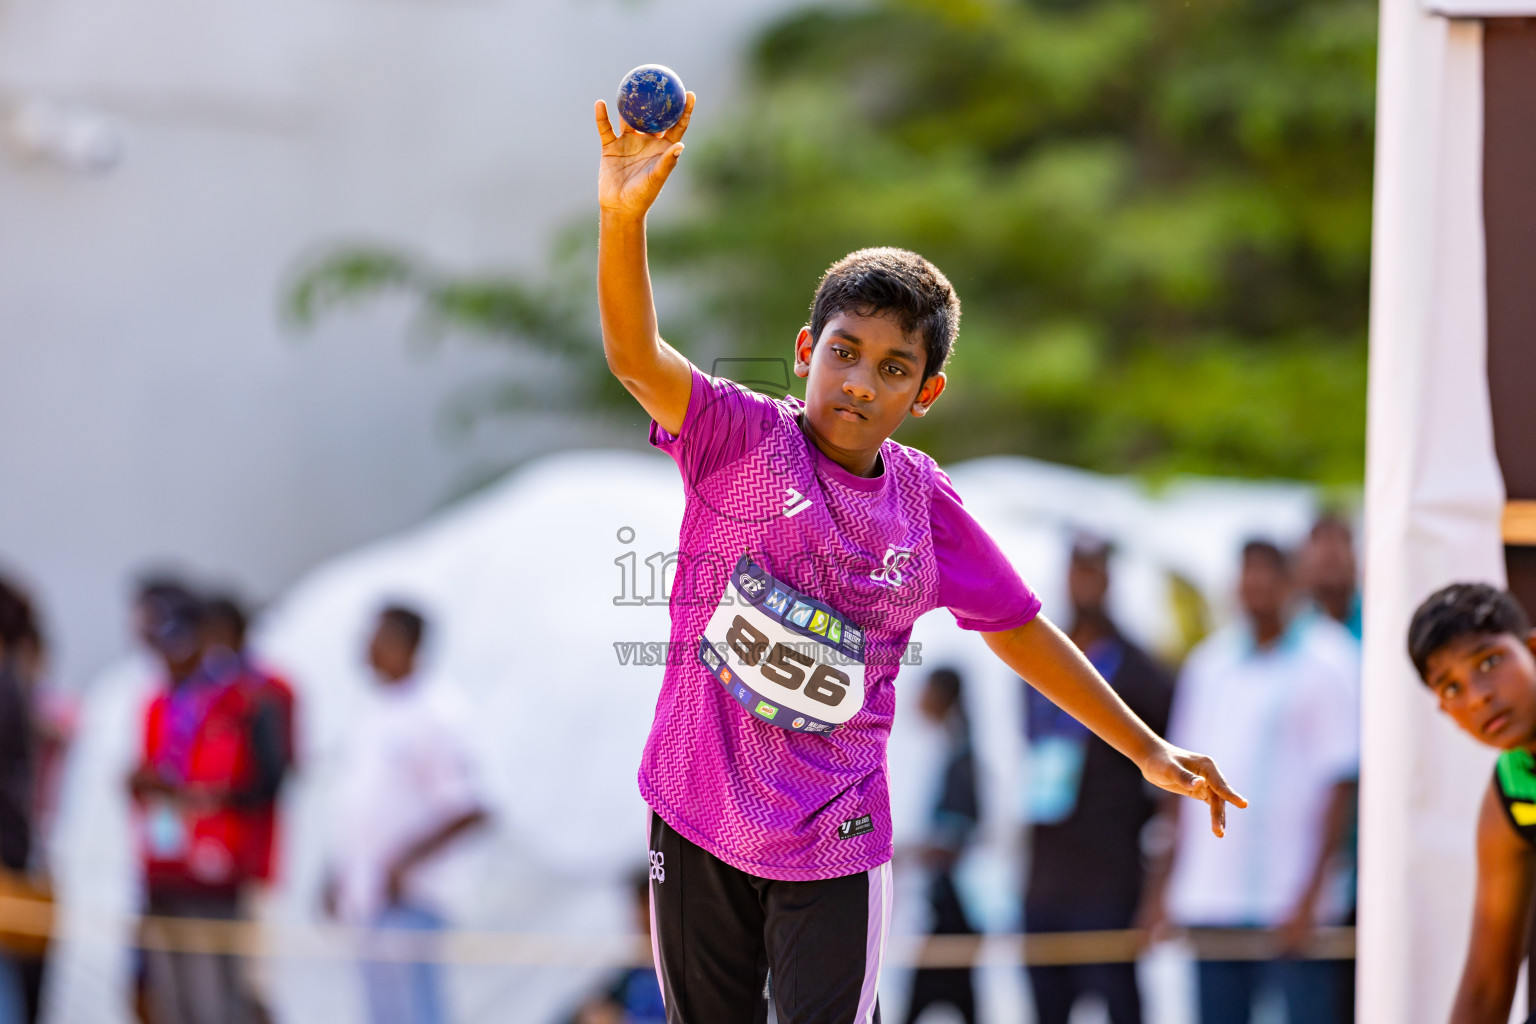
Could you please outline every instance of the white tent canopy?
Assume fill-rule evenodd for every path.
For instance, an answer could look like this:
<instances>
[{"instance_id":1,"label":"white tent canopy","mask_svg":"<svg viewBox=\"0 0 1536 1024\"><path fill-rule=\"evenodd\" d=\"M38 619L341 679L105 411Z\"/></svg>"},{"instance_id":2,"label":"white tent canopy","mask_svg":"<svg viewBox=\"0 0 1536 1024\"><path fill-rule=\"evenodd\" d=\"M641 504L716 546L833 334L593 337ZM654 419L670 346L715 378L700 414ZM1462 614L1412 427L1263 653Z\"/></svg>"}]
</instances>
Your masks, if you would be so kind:
<instances>
[{"instance_id":1,"label":"white tent canopy","mask_svg":"<svg viewBox=\"0 0 1536 1024\"><path fill-rule=\"evenodd\" d=\"M431 621L428 657L433 677L458 690L473 707L479 757L492 800L496 828L460 857L456 922L464 927L545 933L616 934L633 927L623 881L644 859L645 812L633 779L663 670L621 662L614 645L667 638L666 606L616 604L633 554L639 594L648 593L646 559L674 550L684 494L673 464L660 454L589 452L547 457L400 536L319 565L262 618L255 644L262 656L290 677L299 693L302 769L285 795L283 874L266 914L277 923L314 921L328 835L330 780L348 724L371 695L361 651L374 616L386 599L416 603ZM1314 496L1303 486L1211 481L1175 482L1154 495L1136 483L1013 457L960 464L951 472L960 494L1060 618L1066 546L1073 529L1086 526L1116 541L1114 604L1127 630L1155 647L1172 640L1173 620L1166 610L1169 572L1191 580L1217 609L1226 607L1240 542L1256 534L1292 542L1311 522ZM134 662L108 672L92 690L69 781L56 857L63 899L81 937L64 944L53 989L55 1023L122 1021L128 954L96 924L103 913L127 914L137 901L122 781L135 751L137 710L153 682L145 664ZM914 635L927 665L954 664L965 670L985 776L986 842L966 874L980 914L995 929L1013 928L1021 694L1012 675L942 610L922 619ZM461 1021L487 1020L515 1007L518 1021L558 1021L598 978L590 969L460 967L454 970L452 994ZM268 972L276 1014L285 1021L360 1020L355 977L334 963L277 959ZM927 806L934 752L909 705L899 714L891 755L898 841L914 838ZM1019 1012L1019 972L1003 970L986 986L986 998ZM893 972L886 987L890 1010L905 997L901 977ZM898 683L907 706L915 687Z\"/></svg>"}]
</instances>

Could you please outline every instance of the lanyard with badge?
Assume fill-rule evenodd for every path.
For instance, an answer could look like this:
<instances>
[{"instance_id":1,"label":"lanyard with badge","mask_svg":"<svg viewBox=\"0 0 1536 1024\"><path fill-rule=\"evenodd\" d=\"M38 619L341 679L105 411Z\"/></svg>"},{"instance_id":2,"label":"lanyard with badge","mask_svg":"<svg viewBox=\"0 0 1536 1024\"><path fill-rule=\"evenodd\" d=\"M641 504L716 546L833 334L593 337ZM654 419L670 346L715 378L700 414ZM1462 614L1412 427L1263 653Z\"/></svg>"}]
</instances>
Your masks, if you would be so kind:
<instances>
[{"instance_id":1,"label":"lanyard with badge","mask_svg":"<svg viewBox=\"0 0 1536 1024\"><path fill-rule=\"evenodd\" d=\"M1026 775L1024 819L1029 825L1058 824L1071 816L1077 807L1090 732L1085 726L1032 687L1026 687ZM1086 655L1102 677L1112 682L1118 672L1123 659L1123 646L1116 640L1104 640L1089 646Z\"/></svg>"},{"instance_id":2,"label":"lanyard with badge","mask_svg":"<svg viewBox=\"0 0 1536 1024\"><path fill-rule=\"evenodd\" d=\"M749 713L760 720L794 732L829 734L853 717L863 707L865 696L864 631L839 612L776 579L744 553L730 574L718 606L704 629L698 655L717 682Z\"/></svg>"}]
</instances>

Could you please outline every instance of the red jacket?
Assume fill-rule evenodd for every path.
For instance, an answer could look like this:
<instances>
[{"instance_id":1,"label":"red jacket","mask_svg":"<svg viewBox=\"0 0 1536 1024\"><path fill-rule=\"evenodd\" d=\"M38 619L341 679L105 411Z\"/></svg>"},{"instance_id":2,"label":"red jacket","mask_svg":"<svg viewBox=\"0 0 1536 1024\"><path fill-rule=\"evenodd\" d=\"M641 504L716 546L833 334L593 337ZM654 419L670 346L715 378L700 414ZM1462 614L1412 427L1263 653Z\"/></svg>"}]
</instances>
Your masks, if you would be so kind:
<instances>
[{"instance_id":1,"label":"red jacket","mask_svg":"<svg viewBox=\"0 0 1536 1024\"><path fill-rule=\"evenodd\" d=\"M201 783L218 792L230 792L248 784L255 769L250 740L251 693L249 687L201 682L185 684L199 689L180 692L164 691L150 703L145 719L143 764L168 779L191 787ZM194 810L155 795L139 800L141 849L148 888L237 890L256 867L270 860L270 826L264 833L252 812L222 801L205 810Z\"/></svg>"}]
</instances>

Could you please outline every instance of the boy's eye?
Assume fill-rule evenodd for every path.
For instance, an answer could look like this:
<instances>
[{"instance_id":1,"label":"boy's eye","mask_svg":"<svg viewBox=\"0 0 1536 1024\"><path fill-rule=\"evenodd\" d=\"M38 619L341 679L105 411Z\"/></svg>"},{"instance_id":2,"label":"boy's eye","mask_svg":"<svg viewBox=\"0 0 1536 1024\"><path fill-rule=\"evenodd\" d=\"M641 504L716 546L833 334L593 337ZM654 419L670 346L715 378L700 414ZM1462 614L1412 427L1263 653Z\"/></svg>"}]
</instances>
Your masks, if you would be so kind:
<instances>
[{"instance_id":1,"label":"boy's eye","mask_svg":"<svg viewBox=\"0 0 1536 1024\"><path fill-rule=\"evenodd\" d=\"M1449 683L1441 688L1441 696L1446 699L1454 699L1459 696L1461 692L1461 686L1457 683Z\"/></svg>"},{"instance_id":2,"label":"boy's eye","mask_svg":"<svg viewBox=\"0 0 1536 1024\"><path fill-rule=\"evenodd\" d=\"M1502 660L1502 655L1498 653L1491 653L1478 662L1478 670L1481 672L1486 672L1497 666Z\"/></svg>"},{"instance_id":3,"label":"boy's eye","mask_svg":"<svg viewBox=\"0 0 1536 1024\"><path fill-rule=\"evenodd\" d=\"M893 375L904 375L906 371L901 367L890 363L886 368L887 372Z\"/></svg>"},{"instance_id":4,"label":"boy's eye","mask_svg":"<svg viewBox=\"0 0 1536 1024\"><path fill-rule=\"evenodd\" d=\"M841 357L848 358L852 358L852 352L839 346L834 346L833 349L834 353Z\"/></svg>"}]
</instances>

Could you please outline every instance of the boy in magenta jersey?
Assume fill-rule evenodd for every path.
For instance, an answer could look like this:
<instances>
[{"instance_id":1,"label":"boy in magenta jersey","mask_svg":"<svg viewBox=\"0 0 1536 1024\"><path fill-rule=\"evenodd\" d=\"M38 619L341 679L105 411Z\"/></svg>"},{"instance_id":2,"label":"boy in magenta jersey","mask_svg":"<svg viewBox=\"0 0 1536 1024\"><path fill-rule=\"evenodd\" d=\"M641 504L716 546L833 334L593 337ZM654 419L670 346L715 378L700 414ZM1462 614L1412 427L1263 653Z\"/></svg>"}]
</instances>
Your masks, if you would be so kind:
<instances>
[{"instance_id":1,"label":"boy in magenta jersey","mask_svg":"<svg viewBox=\"0 0 1536 1024\"><path fill-rule=\"evenodd\" d=\"M1222 832L1226 803L1245 805L1208 758L1167 745L1135 716L1069 641L1039 613L1039 601L960 502L949 480L928 456L888 439L907 415L924 416L947 386L943 368L958 328L959 301L942 273L922 257L900 249L861 249L829 268L794 345L795 373L806 379L806 401L776 401L700 371L658 335L645 251L645 216L678 159L695 100L690 92L682 121L662 135L614 132L604 103L595 108L601 143L599 297L609 367L652 417L651 442L677 460L687 492L671 606L673 642L698 654L668 665L638 779L651 810L650 871L655 958L670 1024L744 1024L766 1020L767 990L782 1024L879 1021L876 987L890 913L891 838L885 752L895 703L893 684L915 619L933 608L948 607L963 628L977 630L1006 664L1138 765L1147 780L1209 804L1213 831Z\"/></svg>"}]
</instances>

